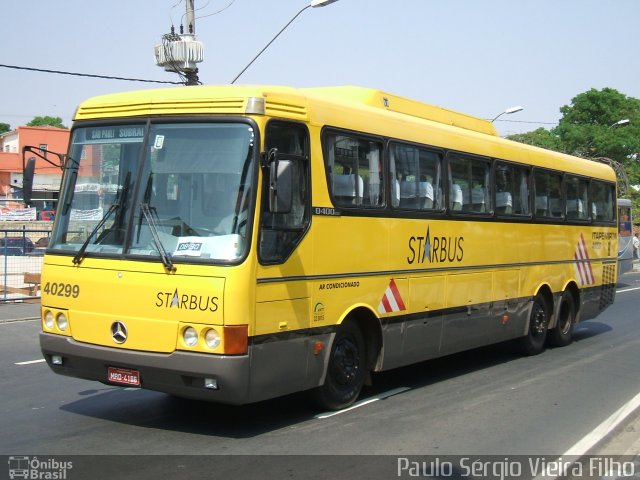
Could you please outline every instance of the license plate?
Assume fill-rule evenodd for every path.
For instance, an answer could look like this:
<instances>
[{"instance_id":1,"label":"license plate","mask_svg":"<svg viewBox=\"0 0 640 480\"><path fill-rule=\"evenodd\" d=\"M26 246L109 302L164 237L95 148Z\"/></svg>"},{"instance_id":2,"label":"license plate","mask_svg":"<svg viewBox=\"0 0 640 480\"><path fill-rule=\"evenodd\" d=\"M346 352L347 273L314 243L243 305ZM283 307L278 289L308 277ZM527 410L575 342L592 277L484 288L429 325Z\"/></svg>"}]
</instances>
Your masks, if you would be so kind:
<instances>
[{"instance_id":1,"label":"license plate","mask_svg":"<svg viewBox=\"0 0 640 480\"><path fill-rule=\"evenodd\" d=\"M134 370L112 367L108 367L108 374L107 378L109 382L111 382L126 385L137 386L141 386L140 379L140 375L138 371Z\"/></svg>"}]
</instances>

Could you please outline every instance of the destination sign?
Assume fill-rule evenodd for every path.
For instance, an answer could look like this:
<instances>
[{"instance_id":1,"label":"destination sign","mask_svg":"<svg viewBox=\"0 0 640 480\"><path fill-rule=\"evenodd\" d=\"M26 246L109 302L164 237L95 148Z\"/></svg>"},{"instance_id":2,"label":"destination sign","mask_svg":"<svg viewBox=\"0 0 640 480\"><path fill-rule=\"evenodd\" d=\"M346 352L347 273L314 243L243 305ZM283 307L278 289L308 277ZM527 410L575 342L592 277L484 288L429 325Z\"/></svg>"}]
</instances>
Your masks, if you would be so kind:
<instances>
[{"instance_id":1,"label":"destination sign","mask_svg":"<svg viewBox=\"0 0 640 480\"><path fill-rule=\"evenodd\" d=\"M144 136L145 128L142 126L121 126L119 127L99 127L87 129L86 137L86 141L122 140L120 141L142 141Z\"/></svg>"}]
</instances>

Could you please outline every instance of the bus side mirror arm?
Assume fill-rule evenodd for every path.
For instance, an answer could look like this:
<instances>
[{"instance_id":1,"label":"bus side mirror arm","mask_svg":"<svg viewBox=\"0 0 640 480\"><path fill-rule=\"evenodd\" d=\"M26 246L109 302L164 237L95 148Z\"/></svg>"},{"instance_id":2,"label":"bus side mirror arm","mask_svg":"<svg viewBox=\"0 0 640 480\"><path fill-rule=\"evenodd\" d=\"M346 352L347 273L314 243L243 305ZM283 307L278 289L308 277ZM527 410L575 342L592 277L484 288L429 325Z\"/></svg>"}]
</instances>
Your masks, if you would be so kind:
<instances>
[{"instance_id":1,"label":"bus side mirror arm","mask_svg":"<svg viewBox=\"0 0 640 480\"><path fill-rule=\"evenodd\" d=\"M28 145L23 147L22 151L23 161L23 198L24 202L27 206L31 203L33 188L33 184L35 173L35 168L36 158L32 157L26 158L26 154L30 153L44 160L48 163L63 170L66 162L67 156L62 154L37 147ZM55 155L58 159L58 163L51 161L47 156L47 154Z\"/></svg>"},{"instance_id":2,"label":"bus side mirror arm","mask_svg":"<svg viewBox=\"0 0 640 480\"><path fill-rule=\"evenodd\" d=\"M25 160L27 152L31 153L44 160L48 163L63 170L67 159L66 155L55 152L37 147L28 145L23 147L22 151L23 155L23 167L25 164ZM58 159L58 163L51 161L47 156L48 154L55 155ZM34 157L29 158L35 161Z\"/></svg>"}]
</instances>

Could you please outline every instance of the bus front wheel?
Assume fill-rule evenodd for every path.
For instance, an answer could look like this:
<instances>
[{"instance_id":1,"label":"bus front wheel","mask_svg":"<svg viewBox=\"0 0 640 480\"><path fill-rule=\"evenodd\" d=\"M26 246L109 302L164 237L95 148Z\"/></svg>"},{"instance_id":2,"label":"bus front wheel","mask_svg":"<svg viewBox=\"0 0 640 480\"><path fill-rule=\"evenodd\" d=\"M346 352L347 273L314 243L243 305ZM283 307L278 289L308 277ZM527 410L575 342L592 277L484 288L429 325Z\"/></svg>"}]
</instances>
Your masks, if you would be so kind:
<instances>
[{"instance_id":1,"label":"bus front wheel","mask_svg":"<svg viewBox=\"0 0 640 480\"><path fill-rule=\"evenodd\" d=\"M339 326L332 345L324 384L315 391L316 399L321 407L332 410L336 410L350 406L358 397L364 384L366 365L365 345L361 329L354 323L348 321Z\"/></svg>"},{"instance_id":2,"label":"bus front wheel","mask_svg":"<svg viewBox=\"0 0 640 480\"><path fill-rule=\"evenodd\" d=\"M547 334L547 330L549 319L547 303L541 295L536 295L533 300L529 322L529 326L527 334L520 341L521 348L524 354L530 356L539 354L543 351Z\"/></svg>"}]
</instances>

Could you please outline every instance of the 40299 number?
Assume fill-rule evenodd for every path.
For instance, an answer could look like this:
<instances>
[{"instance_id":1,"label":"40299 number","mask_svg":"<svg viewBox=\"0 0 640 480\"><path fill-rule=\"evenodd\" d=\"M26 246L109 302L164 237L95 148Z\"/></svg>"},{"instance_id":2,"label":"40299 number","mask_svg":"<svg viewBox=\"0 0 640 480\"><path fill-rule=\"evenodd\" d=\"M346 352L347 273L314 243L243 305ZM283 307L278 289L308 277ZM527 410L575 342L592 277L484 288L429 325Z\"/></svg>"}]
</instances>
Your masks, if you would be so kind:
<instances>
[{"instance_id":1,"label":"40299 number","mask_svg":"<svg viewBox=\"0 0 640 480\"><path fill-rule=\"evenodd\" d=\"M80 293L80 289L79 285L75 284L69 284L61 282L47 282L44 287L43 290L44 293L56 296L63 297L77 298Z\"/></svg>"}]
</instances>

